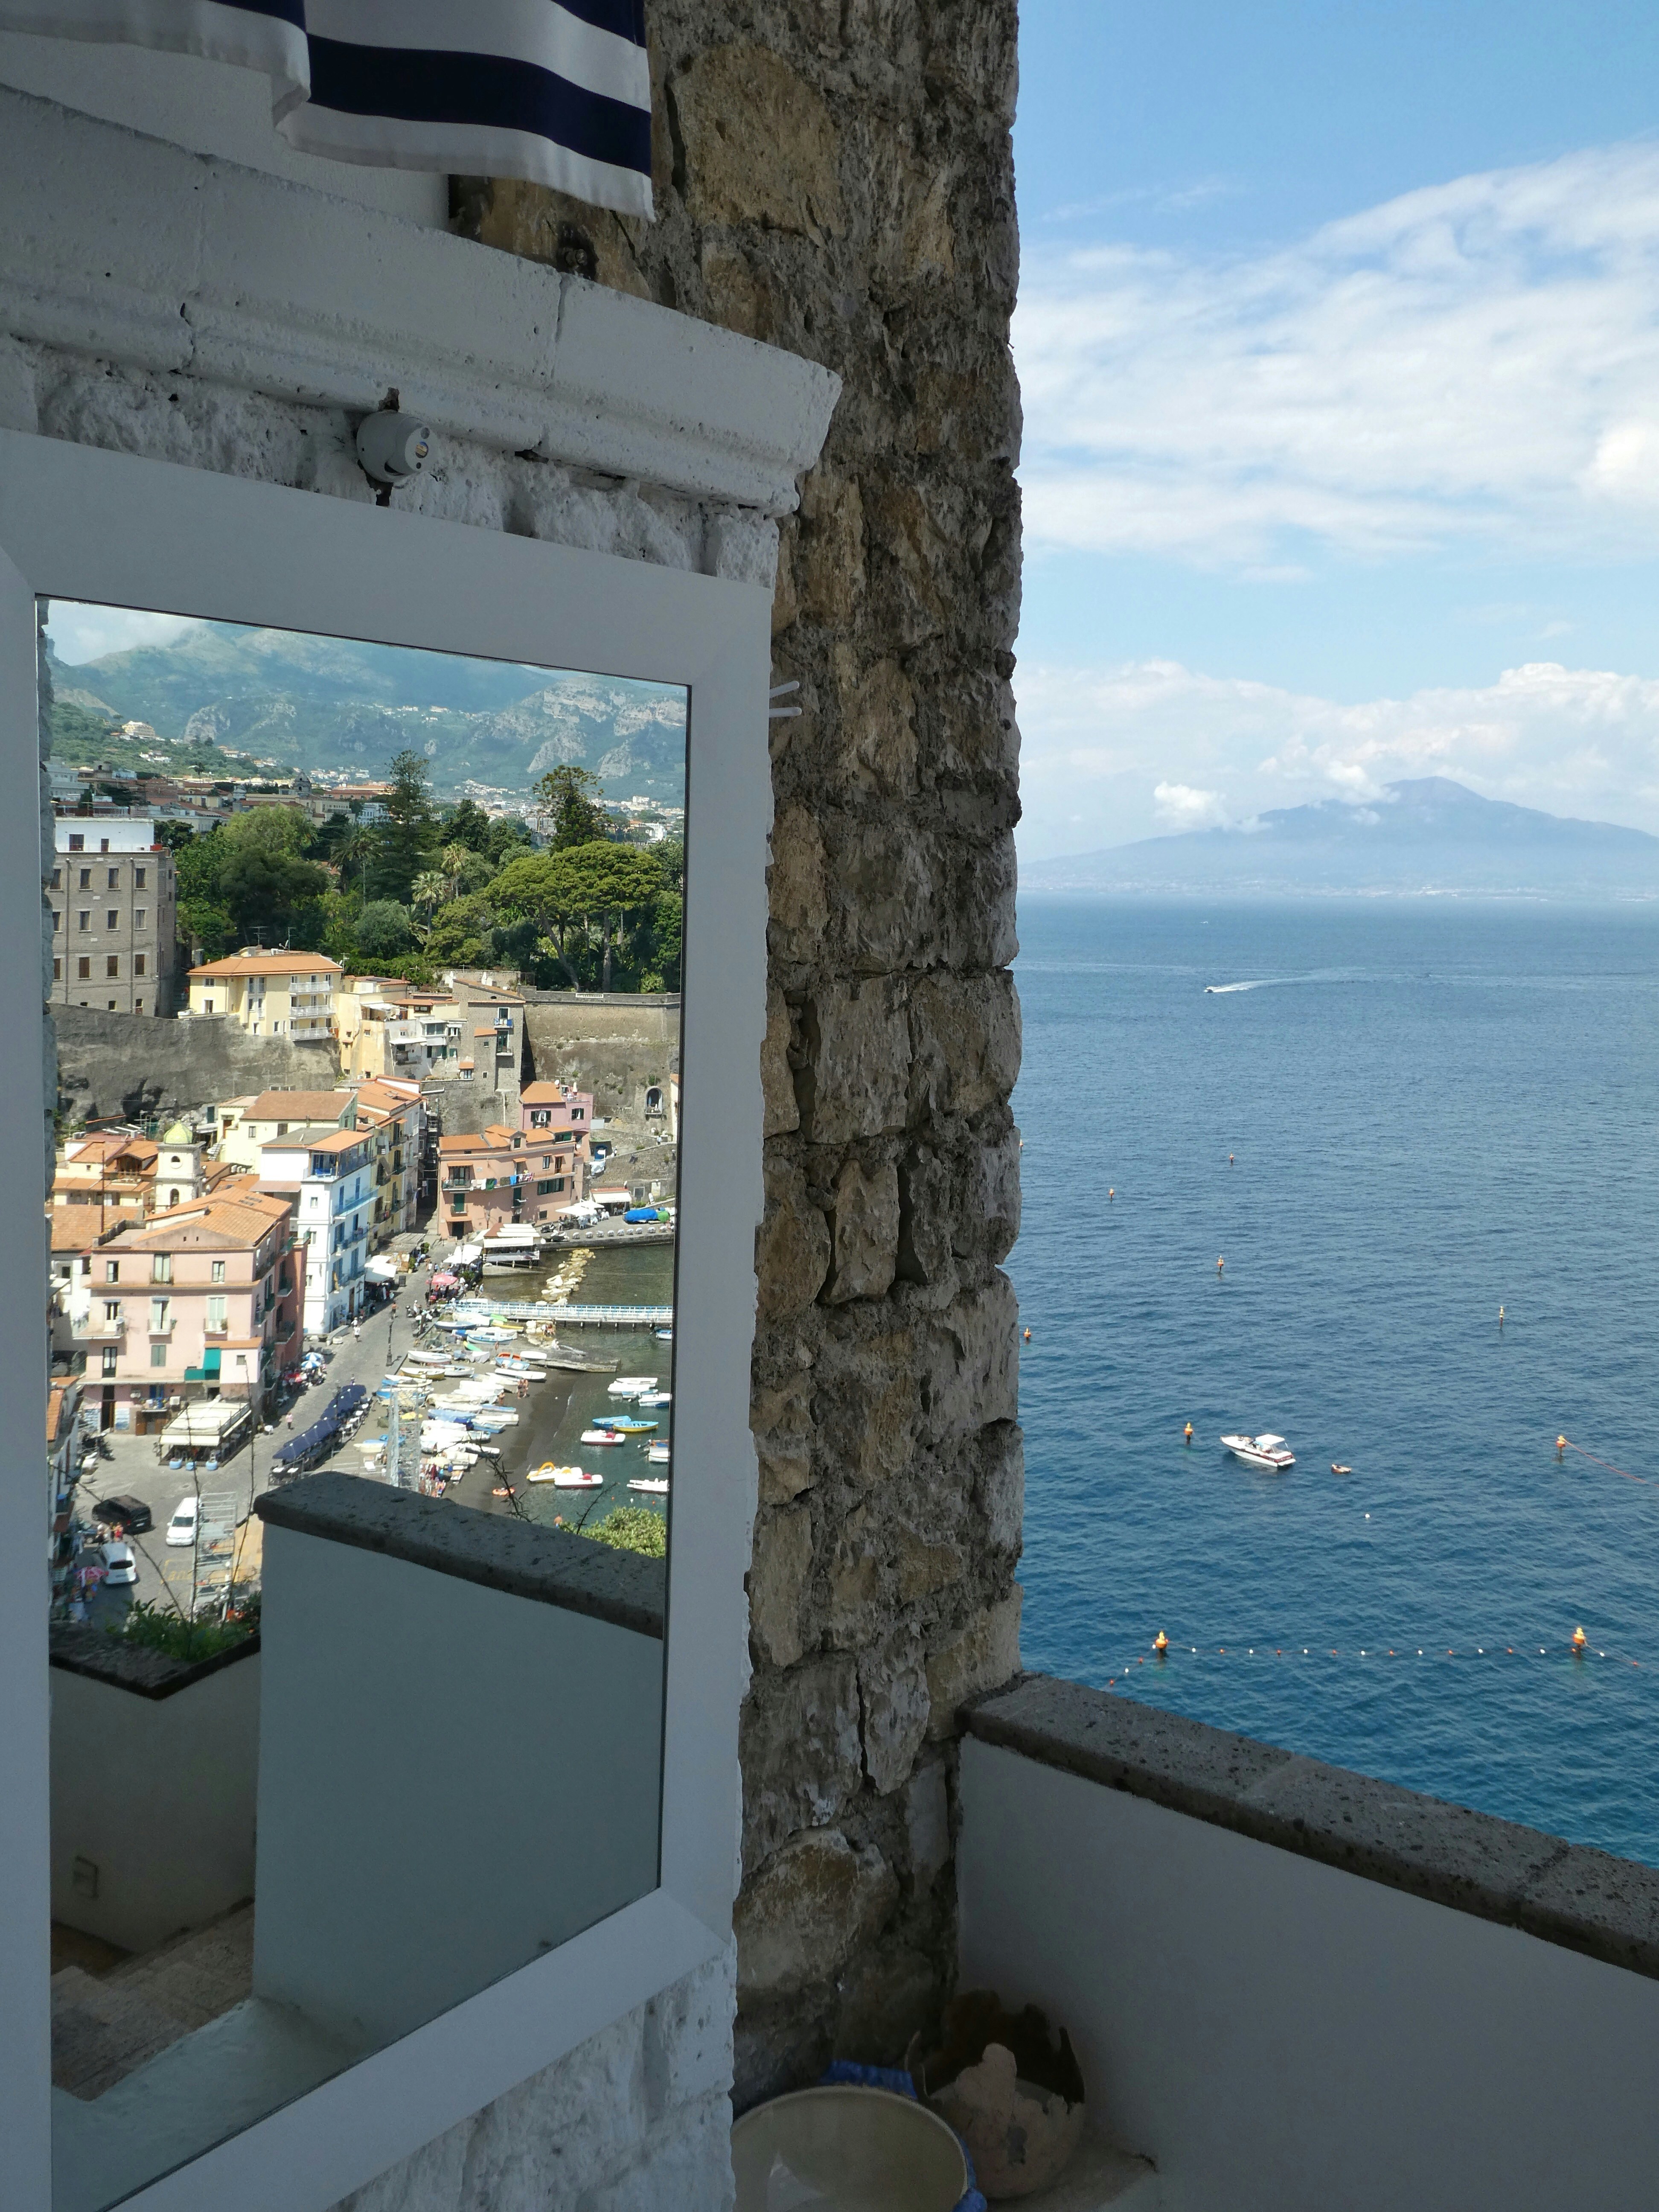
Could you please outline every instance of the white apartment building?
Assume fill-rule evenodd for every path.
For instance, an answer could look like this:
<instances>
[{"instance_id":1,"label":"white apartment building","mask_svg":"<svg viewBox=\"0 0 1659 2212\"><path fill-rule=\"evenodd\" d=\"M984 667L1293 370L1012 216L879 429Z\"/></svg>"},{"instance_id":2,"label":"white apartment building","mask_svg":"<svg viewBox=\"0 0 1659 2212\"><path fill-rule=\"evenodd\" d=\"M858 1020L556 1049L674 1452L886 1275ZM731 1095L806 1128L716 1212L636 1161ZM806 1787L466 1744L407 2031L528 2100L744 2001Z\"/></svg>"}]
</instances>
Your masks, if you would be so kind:
<instances>
[{"instance_id":1,"label":"white apartment building","mask_svg":"<svg viewBox=\"0 0 1659 2212\"><path fill-rule=\"evenodd\" d=\"M374 1133L355 1129L315 1127L294 1130L261 1148L258 1173L261 1188L296 1199L297 1237L304 1263L303 1325L307 1338L314 1340L356 1318L365 1300L364 1271L374 1208Z\"/></svg>"},{"instance_id":2,"label":"white apartment building","mask_svg":"<svg viewBox=\"0 0 1659 2212\"><path fill-rule=\"evenodd\" d=\"M341 964L318 952L265 951L255 947L189 970L189 1010L191 1016L230 1018L252 1036L283 1036L301 1041L330 1038L335 1032L335 994L343 970Z\"/></svg>"}]
</instances>

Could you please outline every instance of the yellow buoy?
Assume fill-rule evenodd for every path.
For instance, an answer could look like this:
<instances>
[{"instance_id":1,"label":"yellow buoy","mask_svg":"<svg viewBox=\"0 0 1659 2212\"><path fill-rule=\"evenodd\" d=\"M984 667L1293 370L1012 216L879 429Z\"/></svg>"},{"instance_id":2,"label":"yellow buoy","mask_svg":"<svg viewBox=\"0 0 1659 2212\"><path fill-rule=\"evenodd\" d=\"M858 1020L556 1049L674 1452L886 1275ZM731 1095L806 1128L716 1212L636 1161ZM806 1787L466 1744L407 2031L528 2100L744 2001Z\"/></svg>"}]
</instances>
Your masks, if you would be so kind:
<instances>
[{"instance_id":1,"label":"yellow buoy","mask_svg":"<svg viewBox=\"0 0 1659 2212\"><path fill-rule=\"evenodd\" d=\"M1218 1276L1224 1270L1224 1258L1218 1256L1217 1265Z\"/></svg>"},{"instance_id":2,"label":"yellow buoy","mask_svg":"<svg viewBox=\"0 0 1659 2212\"><path fill-rule=\"evenodd\" d=\"M1584 1631L1581 1626L1577 1627L1571 1640L1571 1647L1576 1654L1582 1654L1588 1645L1588 1639Z\"/></svg>"},{"instance_id":3,"label":"yellow buoy","mask_svg":"<svg viewBox=\"0 0 1659 2212\"><path fill-rule=\"evenodd\" d=\"M1168 1651L1168 1639L1165 1633L1160 1631L1153 1640L1153 1650L1161 1656Z\"/></svg>"},{"instance_id":4,"label":"yellow buoy","mask_svg":"<svg viewBox=\"0 0 1659 2212\"><path fill-rule=\"evenodd\" d=\"M1185 1443L1189 1445L1193 1437L1194 1431L1192 1423L1188 1420L1185 1425L1183 1434Z\"/></svg>"}]
</instances>

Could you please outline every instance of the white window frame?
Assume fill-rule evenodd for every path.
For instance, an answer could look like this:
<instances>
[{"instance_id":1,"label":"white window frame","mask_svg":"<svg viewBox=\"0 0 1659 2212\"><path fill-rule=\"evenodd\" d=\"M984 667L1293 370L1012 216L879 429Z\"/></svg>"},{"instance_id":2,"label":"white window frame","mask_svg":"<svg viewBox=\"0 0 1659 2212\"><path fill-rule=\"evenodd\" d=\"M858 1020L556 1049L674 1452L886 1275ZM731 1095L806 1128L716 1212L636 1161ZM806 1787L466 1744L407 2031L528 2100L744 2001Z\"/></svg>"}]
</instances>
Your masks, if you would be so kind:
<instances>
[{"instance_id":1,"label":"white window frame","mask_svg":"<svg viewBox=\"0 0 1659 2212\"><path fill-rule=\"evenodd\" d=\"M759 1058L764 1025L770 593L766 589L12 432L0 432L0 889L8 942L39 941L42 877L36 726L35 593L684 684L690 689L685 1089L678 1227L694 1291L677 1315L676 1431L659 1887L569 1942L123 2201L127 2212L205 2212L243 2202L269 2212L325 2212L325 2208L722 1951L730 1940L738 1814L738 1721L746 1670L744 1588L757 1479L747 1415L763 1151ZM47 1691L38 1484L21 1478L0 1486L0 1847L9 1888L0 1929L0 2118L8 2212L51 2212ZM35 1342L47 1253L40 1190L14 1176L0 1195L0 1233L15 1263L0 1273L0 1327L15 1346ZM21 1356L0 1366L0 1419L12 1435L44 1434L46 1362ZM0 1091L0 1123L17 1158L40 1157L40 1079L26 1054ZM0 1024L16 1039L39 1034L41 980L33 958L0 963Z\"/></svg>"}]
</instances>

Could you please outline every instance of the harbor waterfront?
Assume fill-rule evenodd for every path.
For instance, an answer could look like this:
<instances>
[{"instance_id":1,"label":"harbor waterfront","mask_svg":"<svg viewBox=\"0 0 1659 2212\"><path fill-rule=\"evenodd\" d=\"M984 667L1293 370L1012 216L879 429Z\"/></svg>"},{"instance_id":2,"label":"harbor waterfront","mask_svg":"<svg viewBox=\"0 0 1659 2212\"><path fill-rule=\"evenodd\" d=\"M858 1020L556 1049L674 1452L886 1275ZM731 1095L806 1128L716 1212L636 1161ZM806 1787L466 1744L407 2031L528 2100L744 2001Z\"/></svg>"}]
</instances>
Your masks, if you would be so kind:
<instances>
[{"instance_id":1,"label":"harbor waterfront","mask_svg":"<svg viewBox=\"0 0 1659 2212\"><path fill-rule=\"evenodd\" d=\"M1024 1662L1647 1862L1659 1864L1659 1419L1653 1352L1659 1208L1659 909L1314 899L1291 905L1024 897L1021 908L1023 1231L1009 1265L1020 1298L1026 1468ZM1250 1468L1223 1449L1223 1432L1282 1432L1297 1464L1283 1474Z\"/></svg>"}]
</instances>

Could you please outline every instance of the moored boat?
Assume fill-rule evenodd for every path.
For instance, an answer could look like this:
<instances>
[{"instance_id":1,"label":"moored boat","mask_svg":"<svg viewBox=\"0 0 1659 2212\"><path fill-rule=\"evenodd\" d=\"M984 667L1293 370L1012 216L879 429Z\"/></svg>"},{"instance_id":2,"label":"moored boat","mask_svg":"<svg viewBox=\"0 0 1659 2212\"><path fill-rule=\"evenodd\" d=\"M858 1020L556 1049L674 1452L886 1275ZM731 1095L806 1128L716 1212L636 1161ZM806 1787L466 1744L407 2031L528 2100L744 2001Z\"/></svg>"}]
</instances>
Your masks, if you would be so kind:
<instances>
[{"instance_id":1,"label":"moored boat","mask_svg":"<svg viewBox=\"0 0 1659 2212\"><path fill-rule=\"evenodd\" d=\"M599 1473L587 1473L579 1465L561 1466L549 1462L527 1474L525 1479L530 1484L548 1483L562 1489L581 1489L602 1486L604 1479Z\"/></svg>"},{"instance_id":2,"label":"moored boat","mask_svg":"<svg viewBox=\"0 0 1659 2212\"><path fill-rule=\"evenodd\" d=\"M583 1430L579 1439L585 1446L621 1446L627 1441L623 1436L611 1430L595 1427Z\"/></svg>"},{"instance_id":3,"label":"moored boat","mask_svg":"<svg viewBox=\"0 0 1659 2212\"><path fill-rule=\"evenodd\" d=\"M1295 1465L1294 1456L1286 1447L1285 1437L1273 1432L1261 1432L1253 1437L1240 1433L1224 1434L1220 1439L1224 1449L1243 1463L1271 1471L1284 1471Z\"/></svg>"},{"instance_id":4,"label":"moored boat","mask_svg":"<svg viewBox=\"0 0 1659 2212\"><path fill-rule=\"evenodd\" d=\"M670 1486L668 1478L647 1478L629 1479L627 1486L630 1491L659 1496L668 1495Z\"/></svg>"}]
</instances>

